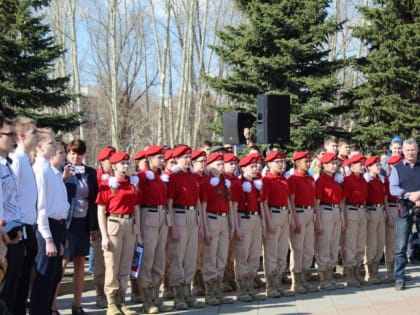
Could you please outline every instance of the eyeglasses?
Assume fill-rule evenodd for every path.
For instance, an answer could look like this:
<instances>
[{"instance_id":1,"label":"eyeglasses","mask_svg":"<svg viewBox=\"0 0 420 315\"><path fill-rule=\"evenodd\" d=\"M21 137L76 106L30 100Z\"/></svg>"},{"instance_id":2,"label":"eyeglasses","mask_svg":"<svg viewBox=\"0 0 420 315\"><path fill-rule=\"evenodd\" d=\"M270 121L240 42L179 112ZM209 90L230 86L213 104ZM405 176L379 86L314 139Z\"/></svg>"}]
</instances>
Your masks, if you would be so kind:
<instances>
[{"instance_id":1,"label":"eyeglasses","mask_svg":"<svg viewBox=\"0 0 420 315\"><path fill-rule=\"evenodd\" d=\"M11 132L7 133L3 132L0 132L0 136L1 135L12 137L16 137L17 135L17 133L15 132Z\"/></svg>"},{"instance_id":2,"label":"eyeglasses","mask_svg":"<svg viewBox=\"0 0 420 315\"><path fill-rule=\"evenodd\" d=\"M130 161L121 161L120 164L123 165L130 165L131 164Z\"/></svg>"}]
</instances>

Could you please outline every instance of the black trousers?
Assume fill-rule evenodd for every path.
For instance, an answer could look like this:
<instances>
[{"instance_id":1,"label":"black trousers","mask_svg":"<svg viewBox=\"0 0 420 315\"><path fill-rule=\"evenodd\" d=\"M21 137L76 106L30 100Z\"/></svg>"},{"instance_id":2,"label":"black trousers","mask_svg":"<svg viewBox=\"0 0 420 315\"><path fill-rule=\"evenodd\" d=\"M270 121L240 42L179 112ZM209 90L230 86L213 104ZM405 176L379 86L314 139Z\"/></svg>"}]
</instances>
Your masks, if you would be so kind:
<instances>
[{"instance_id":1,"label":"black trousers","mask_svg":"<svg viewBox=\"0 0 420 315\"><path fill-rule=\"evenodd\" d=\"M26 253L21 274L19 278L17 293L14 309L10 309L14 315L26 315L26 304L30 285L30 281L32 269L34 265L35 258L37 254L38 248L38 244L36 236L34 227L30 225L25 225L26 233L26 239L22 240L25 247Z\"/></svg>"},{"instance_id":2,"label":"black trousers","mask_svg":"<svg viewBox=\"0 0 420 315\"><path fill-rule=\"evenodd\" d=\"M3 280L2 285L0 292L0 297L5 303L9 311L13 312L17 295L18 289L19 278L21 273L24 262L25 256L25 249L24 245L21 240L18 244L11 244L7 245L7 252L6 257L8 264L5 276Z\"/></svg>"},{"instance_id":3,"label":"black trousers","mask_svg":"<svg viewBox=\"0 0 420 315\"><path fill-rule=\"evenodd\" d=\"M51 314L51 308L56 288L62 276L62 264L63 256L58 255L54 257L50 257L46 256L46 244L45 240L37 230L36 234L39 245L39 250L35 260L35 270L36 272L34 281L31 292L30 303L30 315L47 315ZM60 251L60 246L64 245L66 229L64 220L60 220L48 219L50 228L54 242L58 252Z\"/></svg>"}]
</instances>

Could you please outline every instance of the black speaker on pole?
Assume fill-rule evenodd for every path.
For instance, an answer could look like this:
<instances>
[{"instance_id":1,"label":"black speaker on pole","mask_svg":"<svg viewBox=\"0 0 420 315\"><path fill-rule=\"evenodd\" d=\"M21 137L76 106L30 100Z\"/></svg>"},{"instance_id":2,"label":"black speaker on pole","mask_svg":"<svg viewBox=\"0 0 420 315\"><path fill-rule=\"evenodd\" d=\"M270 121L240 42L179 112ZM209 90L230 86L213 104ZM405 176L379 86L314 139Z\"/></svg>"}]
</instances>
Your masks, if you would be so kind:
<instances>
[{"instance_id":1,"label":"black speaker on pole","mask_svg":"<svg viewBox=\"0 0 420 315\"><path fill-rule=\"evenodd\" d=\"M270 95L262 94L257 96L257 143L269 144L286 143L290 141L290 95Z\"/></svg>"},{"instance_id":2,"label":"black speaker on pole","mask_svg":"<svg viewBox=\"0 0 420 315\"><path fill-rule=\"evenodd\" d=\"M222 117L223 127L223 140L225 144L245 144L246 140L243 134L244 128L251 128L254 122L255 122L255 118L252 114L239 112L225 112Z\"/></svg>"}]
</instances>

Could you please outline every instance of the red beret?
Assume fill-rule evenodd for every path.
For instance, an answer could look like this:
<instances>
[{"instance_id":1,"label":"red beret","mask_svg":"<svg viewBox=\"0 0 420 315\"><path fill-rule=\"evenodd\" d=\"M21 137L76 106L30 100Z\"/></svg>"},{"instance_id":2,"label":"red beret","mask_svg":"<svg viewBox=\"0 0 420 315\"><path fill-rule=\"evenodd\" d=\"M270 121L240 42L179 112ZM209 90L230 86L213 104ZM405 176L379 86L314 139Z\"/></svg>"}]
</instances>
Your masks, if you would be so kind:
<instances>
[{"instance_id":1,"label":"red beret","mask_svg":"<svg viewBox=\"0 0 420 315\"><path fill-rule=\"evenodd\" d=\"M106 159L110 158L110 156L116 152L116 149L114 147L108 146L103 148L99 151L99 152L97 156L97 160L100 161L102 161Z\"/></svg>"},{"instance_id":2,"label":"red beret","mask_svg":"<svg viewBox=\"0 0 420 315\"><path fill-rule=\"evenodd\" d=\"M379 162L380 161L378 157L372 156L373 157L368 157L365 161L365 166L367 167Z\"/></svg>"},{"instance_id":3,"label":"red beret","mask_svg":"<svg viewBox=\"0 0 420 315\"><path fill-rule=\"evenodd\" d=\"M140 150L136 152L134 156L134 160L138 160L146 158L146 151L144 150Z\"/></svg>"},{"instance_id":4,"label":"red beret","mask_svg":"<svg viewBox=\"0 0 420 315\"><path fill-rule=\"evenodd\" d=\"M151 145L153 146L149 146L146 151L146 157L160 154L164 154L165 152L164 148L160 146L156 145Z\"/></svg>"},{"instance_id":5,"label":"red beret","mask_svg":"<svg viewBox=\"0 0 420 315\"><path fill-rule=\"evenodd\" d=\"M351 162L350 159L347 159L343 161L342 166L343 168L349 166L350 162Z\"/></svg>"},{"instance_id":6,"label":"red beret","mask_svg":"<svg viewBox=\"0 0 420 315\"><path fill-rule=\"evenodd\" d=\"M258 163L258 158L255 154L251 154L251 155L246 156L241 159L238 165L240 167L244 167L250 164L257 163Z\"/></svg>"},{"instance_id":7,"label":"red beret","mask_svg":"<svg viewBox=\"0 0 420 315\"><path fill-rule=\"evenodd\" d=\"M174 149L172 155L173 158L177 158L181 156L182 155L187 154L191 154L191 152L192 152L190 147L186 145L180 145L175 148Z\"/></svg>"},{"instance_id":8,"label":"red beret","mask_svg":"<svg viewBox=\"0 0 420 315\"><path fill-rule=\"evenodd\" d=\"M352 156L349 160L348 165L355 163L363 162L366 158L362 155L360 154L356 154Z\"/></svg>"},{"instance_id":9,"label":"red beret","mask_svg":"<svg viewBox=\"0 0 420 315\"><path fill-rule=\"evenodd\" d=\"M219 161L223 161L223 154L221 153L214 152L216 153L211 153L208 157L206 162L208 163L206 164L211 164L212 162Z\"/></svg>"},{"instance_id":10,"label":"red beret","mask_svg":"<svg viewBox=\"0 0 420 315\"><path fill-rule=\"evenodd\" d=\"M206 156L206 152L202 150L196 150L192 152L191 156L191 160L194 160L202 156L206 157L204 156Z\"/></svg>"},{"instance_id":11,"label":"red beret","mask_svg":"<svg viewBox=\"0 0 420 315\"><path fill-rule=\"evenodd\" d=\"M263 158L262 157L261 154L257 153L251 153L253 154L249 154L248 156L252 156L258 159L256 160L259 161Z\"/></svg>"},{"instance_id":12,"label":"red beret","mask_svg":"<svg viewBox=\"0 0 420 315\"><path fill-rule=\"evenodd\" d=\"M237 156L232 153L226 153L223 155L223 159L225 163L232 162L232 161L237 162L239 162L239 160Z\"/></svg>"},{"instance_id":13,"label":"red beret","mask_svg":"<svg viewBox=\"0 0 420 315\"><path fill-rule=\"evenodd\" d=\"M323 163L328 163L332 161L337 159L337 157L335 153L327 152L325 153L324 153L320 159L320 162Z\"/></svg>"},{"instance_id":14,"label":"red beret","mask_svg":"<svg viewBox=\"0 0 420 315\"><path fill-rule=\"evenodd\" d=\"M399 155L393 155L395 156L391 156L388 160L387 163L390 165L396 164L402 161L403 160L403 156Z\"/></svg>"},{"instance_id":15,"label":"red beret","mask_svg":"<svg viewBox=\"0 0 420 315\"><path fill-rule=\"evenodd\" d=\"M110 162L110 163L114 164L120 162L124 160L129 160L130 158L128 153L124 151L118 151L114 153L109 160Z\"/></svg>"},{"instance_id":16,"label":"red beret","mask_svg":"<svg viewBox=\"0 0 420 315\"><path fill-rule=\"evenodd\" d=\"M166 150L164 154L164 160L166 161L174 157L171 155L173 154L173 150L169 149L170 150Z\"/></svg>"},{"instance_id":17,"label":"red beret","mask_svg":"<svg viewBox=\"0 0 420 315\"><path fill-rule=\"evenodd\" d=\"M309 158L310 157L309 152L305 151L298 151L294 153L292 157L292 160L295 161L305 158Z\"/></svg>"},{"instance_id":18,"label":"red beret","mask_svg":"<svg viewBox=\"0 0 420 315\"><path fill-rule=\"evenodd\" d=\"M286 157L286 155L284 153L280 152L272 151L274 152L270 152L267 156L266 155L265 162L269 162L274 160L277 159L285 159Z\"/></svg>"}]
</instances>

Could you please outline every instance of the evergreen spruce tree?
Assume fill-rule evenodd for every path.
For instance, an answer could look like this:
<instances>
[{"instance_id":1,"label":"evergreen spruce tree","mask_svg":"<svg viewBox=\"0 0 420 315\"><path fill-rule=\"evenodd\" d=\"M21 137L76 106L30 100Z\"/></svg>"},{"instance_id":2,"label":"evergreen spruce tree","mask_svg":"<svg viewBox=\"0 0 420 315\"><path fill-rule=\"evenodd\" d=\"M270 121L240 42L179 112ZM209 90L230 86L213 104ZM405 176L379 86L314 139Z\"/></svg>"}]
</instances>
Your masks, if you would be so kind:
<instances>
[{"instance_id":1,"label":"evergreen spruce tree","mask_svg":"<svg viewBox=\"0 0 420 315\"><path fill-rule=\"evenodd\" d=\"M326 133L335 133L334 128L328 127L328 123L334 119L329 111L331 103L339 86L332 73L341 67L340 62L329 62L328 52L325 48L327 37L337 31L341 27L329 19L327 11L330 1L326 0L282 0L278 1L256 0L237 0L237 4L247 17L246 23L236 26L229 26L218 33L222 44L212 47L229 66L228 75L222 78L214 77L208 79L210 86L220 93L224 94L237 103L245 105L251 113L255 113L256 94L290 94L292 103L291 132L293 147L303 149L313 149L321 143Z\"/></svg>"},{"instance_id":2,"label":"evergreen spruce tree","mask_svg":"<svg viewBox=\"0 0 420 315\"><path fill-rule=\"evenodd\" d=\"M405 138L418 135L420 130L420 7L420 0L375 0L371 7L362 7L361 11L367 21L366 26L356 28L354 34L365 42L369 48L367 56L357 61L357 67L364 75L365 83L354 90L355 103L358 107L356 114L359 122L355 129L355 139L365 148L379 147L384 142L389 143L389 139L398 134Z\"/></svg>"},{"instance_id":3,"label":"evergreen spruce tree","mask_svg":"<svg viewBox=\"0 0 420 315\"><path fill-rule=\"evenodd\" d=\"M70 101L71 95L66 93L68 77L53 78L51 75L54 69L54 61L64 53L63 48L56 45L50 31L49 27L37 12L50 3L46 0L33 1L29 0L0 0L0 110L7 116L25 115L36 119L39 126L47 126L52 127L56 130L71 130L80 124L80 115L76 113L65 115L59 115L57 109ZM45 109L50 109L47 115Z\"/></svg>"}]
</instances>

